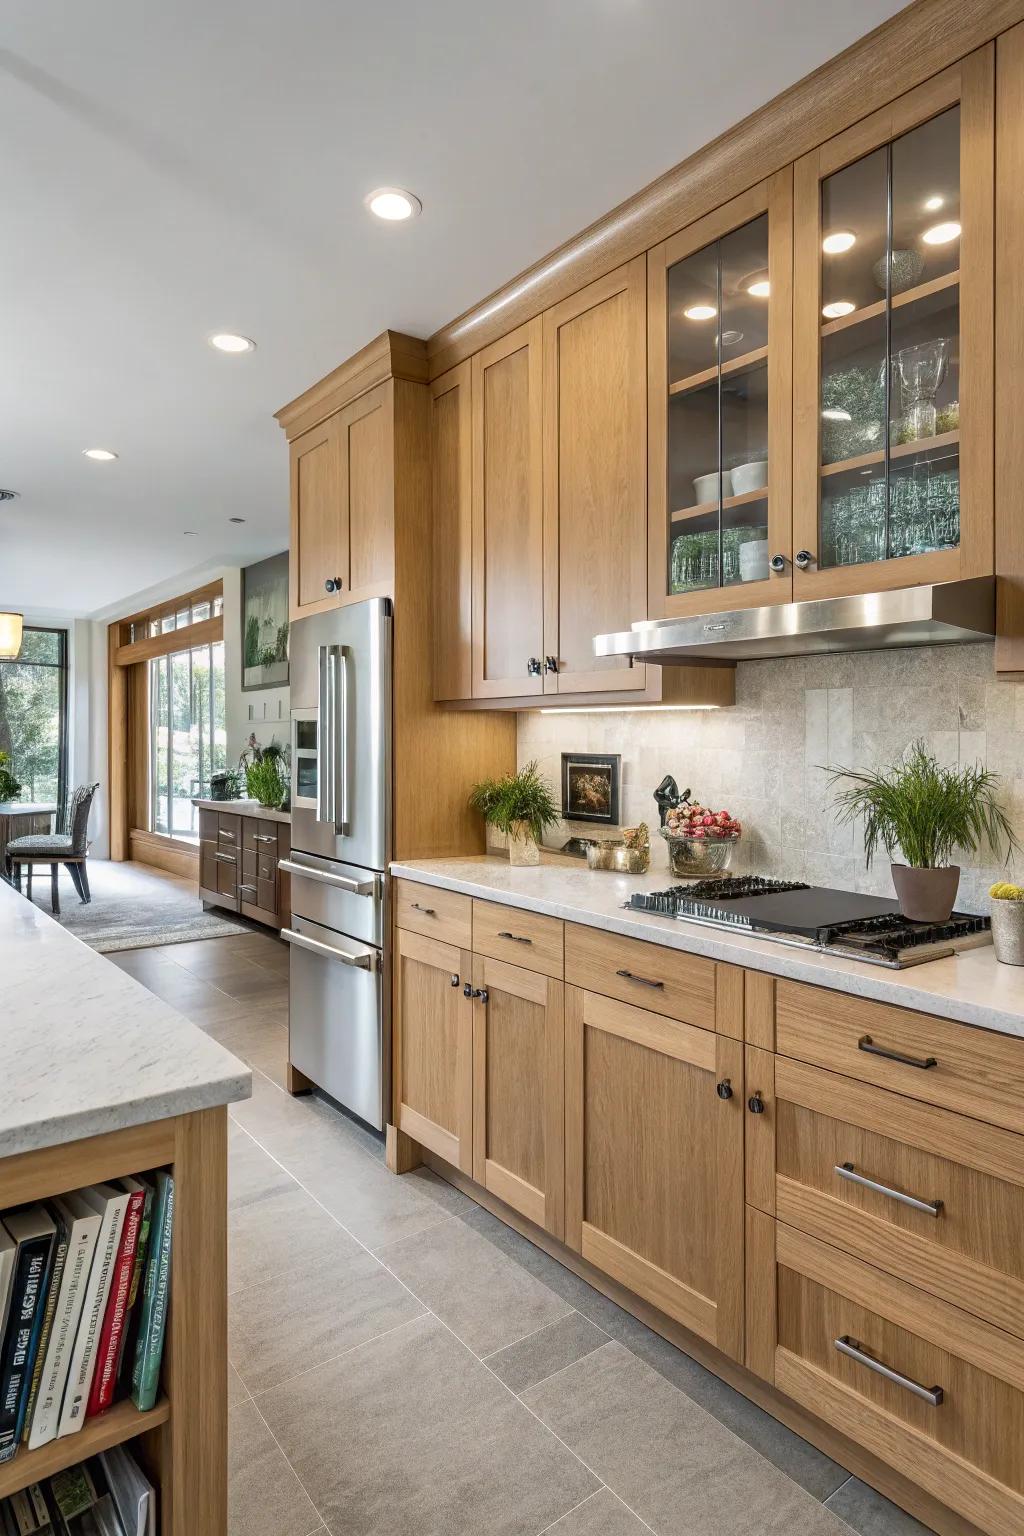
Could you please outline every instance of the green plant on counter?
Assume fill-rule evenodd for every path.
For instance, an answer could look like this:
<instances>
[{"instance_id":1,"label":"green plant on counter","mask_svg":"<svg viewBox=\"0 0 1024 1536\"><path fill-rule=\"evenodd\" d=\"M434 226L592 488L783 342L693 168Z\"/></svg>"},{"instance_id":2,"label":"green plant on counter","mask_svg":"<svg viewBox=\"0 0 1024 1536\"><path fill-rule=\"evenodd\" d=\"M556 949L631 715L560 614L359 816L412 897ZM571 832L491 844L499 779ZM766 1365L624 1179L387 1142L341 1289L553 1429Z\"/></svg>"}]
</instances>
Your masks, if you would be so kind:
<instances>
[{"instance_id":1,"label":"green plant on counter","mask_svg":"<svg viewBox=\"0 0 1024 1536\"><path fill-rule=\"evenodd\" d=\"M867 772L844 768L825 768L831 787L849 784L834 797L838 822L845 826L863 818L866 863L869 868L880 845L892 859L898 848L908 864L916 869L948 866L957 847L974 854L985 845L995 854L1006 844L1007 856L1021 847L995 794L1000 777L979 765L942 768L919 739L902 759L885 768Z\"/></svg>"},{"instance_id":2,"label":"green plant on counter","mask_svg":"<svg viewBox=\"0 0 1024 1536\"><path fill-rule=\"evenodd\" d=\"M9 767L10 757L8 752L0 750L0 802L14 801L22 790L22 785L15 777Z\"/></svg>"},{"instance_id":3,"label":"green plant on counter","mask_svg":"<svg viewBox=\"0 0 1024 1536\"><path fill-rule=\"evenodd\" d=\"M245 771L247 792L250 797L256 799L263 808L278 808L284 798L286 786L280 770L280 759L264 754L260 760L247 764Z\"/></svg>"},{"instance_id":4,"label":"green plant on counter","mask_svg":"<svg viewBox=\"0 0 1024 1536\"><path fill-rule=\"evenodd\" d=\"M539 774L536 762L532 762L517 773L482 781L473 787L469 801L470 807L483 815L486 822L507 835L519 824L525 822L530 828L536 841L540 841L544 829L558 820L559 810L547 784Z\"/></svg>"},{"instance_id":5,"label":"green plant on counter","mask_svg":"<svg viewBox=\"0 0 1024 1536\"><path fill-rule=\"evenodd\" d=\"M990 887L989 894L992 899L1016 902L1024 902L1024 887L1006 882L997 882Z\"/></svg>"}]
</instances>

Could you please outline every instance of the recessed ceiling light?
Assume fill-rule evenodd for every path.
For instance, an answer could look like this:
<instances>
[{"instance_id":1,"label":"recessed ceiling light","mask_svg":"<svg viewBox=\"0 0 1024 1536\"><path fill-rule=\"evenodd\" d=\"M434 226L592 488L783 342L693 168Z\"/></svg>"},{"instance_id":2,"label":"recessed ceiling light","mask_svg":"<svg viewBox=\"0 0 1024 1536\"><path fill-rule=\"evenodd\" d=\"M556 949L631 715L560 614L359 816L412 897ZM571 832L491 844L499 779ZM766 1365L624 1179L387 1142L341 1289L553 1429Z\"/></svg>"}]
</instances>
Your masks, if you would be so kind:
<instances>
[{"instance_id":1,"label":"recessed ceiling light","mask_svg":"<svg viewBox=\"0 0 1024 1536\"><path fill-rule=\"evenodd\" d=\"M711 305L698 303L687 308L683 311L684 317L692 321L705 321L714 318L717 313L716 307Z\"/></svg>"},{"instance_id":2,"label":"recessed ceiling light","mask_svg":"<svg viewBox=\"0 0 1024 1536\"><path fill-rule=\"evenodd\" d=\"M245 523L246 519L244 517L236 516L232 516L227 520L234 524L240 524Z\"/></svg>"},{"instance_id":3,"label":"recessed ceiling light","mask_svg":"<svg viewBox=\"0 0 1024 1536\"><path fill-rule=\"evenodd\" d=\"M823 306L822 315L828 319L835 319L852 313L856 307L853 302L840 300L828 303Z\"/></svg>"},{"instance_id":4,"label":"recessed ceiling light","mask_svg":"<svg viewBox=\"0 0 1024 1536\"><path fill-rule=\"evenodd\" d=\"M951 242L959 237L961 233L961 226L959 222L950 221L938 224L925 231L921 237L924 242L930 245L939 245Z\"/></svg>"},{"instance_id":5,"label":"recessed ceiling light","mask_svg":"<svg viewBox=\"0 0 1024 1536\"><path fill-rule=\"evenodd\" d=\"M822 250L828 254L839 254L848 251L856 242L856 237L854 233L848 230L840 230L831 232L825 236L822 242Z\"/></svg>"},{"instance_id":6,"label":"recessed ceiling light","mask_svg":"<svg viewBox=\"0 0 1024 1536\"><path fill-rule=\"evenodd\" d=\"M82 451L85 456L96 461L111 461L118 459L118 454L112 451L102 448L89 448Z\"/></svg>"},{"instance_id":7,"label":"recessed ceiling light","mask_svg":"<svg viewBox=\"0 0 1024 1536\"><path fill-rule=\"evenodd\" d=\"M821 411L822 418L829 421L838 422L850 422L852 418L849 412L840 408L826 408Z\"/></svg>"},{"instance_id":8,"label":"recessed ceiling light","mask_svg":"<svg viewBox=\"0 0 1024 1536\"><path fill-rule=\"evenodd\" d=\"M241 354L255 350L256 343L249 338L235 333L214 333L208 339L210 345L217 350L229 354Z\"/></svg>"},{"instance_id":9,"label":"recessed ceiling light","mask_svg":"<svg viewBox=\"0 0 1024 1536\"><path fill-rule=\"evenodd\" d=\"M422 202L413 194L396 187L380 187L369 193L364 199L364 206L376 216L387 221L403 221L418 215L422 212Z\"/></svg>"},{"instance_id":10,"label":"recessed ceiling light","mask_svg":"<svg viewBox=\"0 0 1024 1536\"><path fill-rule=\"evenodd\" d=\"M760 298L767 298L770 293L770 285L769 280L765 277L759 277L749 283L746 290L749 295Z\"/></svg>"},{"instance_id":11,"label":"recessed ceiling light","mask_svg":"<svg viewBox=\"0 0 1024 1536\"><path fill-rule=\"evenodd\" d=\"M936 211L942 207L944 203L944 198L940 195L932 195L927 198L923 204L925 211Z\"/></svg>"}]
</instances>

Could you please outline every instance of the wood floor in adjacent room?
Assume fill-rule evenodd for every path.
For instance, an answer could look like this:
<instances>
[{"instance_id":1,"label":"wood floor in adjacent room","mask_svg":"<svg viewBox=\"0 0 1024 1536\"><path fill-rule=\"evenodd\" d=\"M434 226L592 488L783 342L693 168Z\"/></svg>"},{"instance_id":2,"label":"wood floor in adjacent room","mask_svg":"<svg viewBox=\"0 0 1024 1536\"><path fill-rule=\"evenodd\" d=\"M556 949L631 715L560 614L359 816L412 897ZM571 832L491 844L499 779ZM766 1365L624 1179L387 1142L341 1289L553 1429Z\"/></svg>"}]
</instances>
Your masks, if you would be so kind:
<instances>
[{"instance_id":1,"label":"wood floor in adjacent room","mask_svg":"<svg viewBox=\"0 0 1024 1536\"><path fill-rule=\"evenodd\" d=\"M288 950L274 935L256 933L112 954L109 958L253 1067L253 1097L230 1108L229 1172L230 1536L541 1536L851 1536L928 1536L922 1527L425 1168L397 1179L384 1168L382 1140L316 1097L291 1098L285 1091Z\"/></svg>"}]
</instances>

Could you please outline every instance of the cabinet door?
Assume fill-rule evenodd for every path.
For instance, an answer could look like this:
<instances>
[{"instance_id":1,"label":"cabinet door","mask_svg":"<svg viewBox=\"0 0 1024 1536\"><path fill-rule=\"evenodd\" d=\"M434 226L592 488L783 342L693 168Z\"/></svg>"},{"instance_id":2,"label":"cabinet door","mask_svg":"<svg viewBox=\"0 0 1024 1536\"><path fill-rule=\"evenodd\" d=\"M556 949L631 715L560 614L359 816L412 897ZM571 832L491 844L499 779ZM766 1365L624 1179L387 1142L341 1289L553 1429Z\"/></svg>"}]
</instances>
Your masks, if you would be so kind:
<instances>
[{"instance_id":1,"label":"cabinet door","mask_svg":"<svg viewBox=\"0 0 1024 1536\"><path fill-rule=\"evenodd\" d=\"M368 598L393 595L394 532L393 386L389 381L368 392L338 413L343 503L346 509L349 555L348 576L342 595L343 602L357 602Z\"/></svg>"},{"instance_id":2,"label":"cabinet door","mask_svg":"<svg viewBox=\"0 0 1024 1536\"><path fill-rule=\"evenodd\" d=\"M740 1041L570 986L566 993L565 1067L566 1203L565 1242L591 1263L735 1359L743 1359L743 1061Z\"/></svg>"},{"instance_id":3,"label":"cabinet door","mask_svg":"<svg viewBox=\"0 0 1024 1536\"><path fill-rule=\"evenodd\" d=\"M544 688L547 693L640 690L646 685L646 666L630 666L624 657L595 658L592 642L595 634L623 630L647 615L646 486L646 258L641 256L544 313L544 597L545 601Z\"/></svg>"},{"instance_id":4,"label":"cabinet door","mask_svg":"<svg viewBox=\"0 0 1024 1536\"><path fill-rule=\"evenodd\" d=\"M461 1171L472 1175L473 1057L473 1014L470 954L446 943L399 928L395 933L394 1015L395 1027L395 1122L399 1129Z\"/></svg>"},{"instance_id":5,"label":"cabinet door","mask_svg":"<svg viewBox=\"0 0 1024 1536\"><path fill-rule=\"evenodd\" d=\"M290 614L291 620L336 607L348 585L348 533L341 437L337 417L332 417L290 443L290 551L289 558ZM328 593L326 582L342 584Z\"/></svg>"},{"instance_id":6,"label":"cabinet door","mask_svg":"<svg viewBox=\"0 0 1024 1536\"><path fill-rule=\"evenodd\" d=\"M431 384L433 597L432 606L434 699L472 699L472 366L469 358Z\"/></svg>"},{"instance_id":7,"label":"cabinet door","mask_svg":"<svg viewBox=\"0 0 1024 1536\"><path fill-rule=\"evenodd\" d=\"M561 1238L564 1219L564 1141L563 1120L564 1078L563 983L490 957L474 956L474 1009L473 1178L538 1226Z\"/></svg>"},{"instance_id":8,"label":"cabinet door","mask_svg":"<svg viewBox=\"0 0 1024 1536\"><path fill-rule=\"evenodd\" d=\"M785 602L791 599L792 419L792 171L788 166L648 252L649 492L649 598L652 617L680 616Z\"/></svg>"},{"instance_id":9,"label":"cabinet door","mask_svg":"<svg viewBox=\"0 0 1024 1536\"><path fill-rule=\"evenodd\" d=\"M473 466L473 697L478 698L510 697L543 693L542 362L542 319L538 317L472 357Z\"/></svg>"},{"instance_id":10,"label":"cabinet door","mask_svg":"<svg viewBox=\"0 0 1024 1536\"><path fill-rule=\"evenodd\" d=\"M994 564L993 487L994 48L988 45L799 160L794 172L794 598L812 599L989 574Z\"/></svg>"}]
</instances>

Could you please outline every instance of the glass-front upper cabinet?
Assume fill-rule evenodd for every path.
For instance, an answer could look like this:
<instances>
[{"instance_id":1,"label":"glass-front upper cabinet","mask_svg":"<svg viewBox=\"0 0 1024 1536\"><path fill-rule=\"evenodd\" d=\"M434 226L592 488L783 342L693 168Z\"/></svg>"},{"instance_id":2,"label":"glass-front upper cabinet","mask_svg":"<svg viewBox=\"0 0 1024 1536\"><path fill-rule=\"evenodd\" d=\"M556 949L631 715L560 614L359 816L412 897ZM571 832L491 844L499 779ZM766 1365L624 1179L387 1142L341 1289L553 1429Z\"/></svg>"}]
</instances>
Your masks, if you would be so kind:
<instances>
[{"instance_id":1,"label":"glass-front upper cabinet","mask_svg":"<svg viewBox=\"0 0 1024 1536\"><path fill-rule=\"evenodd\" d=\"M649 604L652 617L696 613L790 599L790 554L792 178L788 168L648 252L649 463Z\"/></svg>"},{"instance_id":2,"label":"glass-front upper cabinet","mask_svg":"<svg viewBox=\"0 0 1024 1536\"><path fill-rule=\"evenodd\" d=\"M840 595L992 571L992 307L993 129L992 50L987 47L804 158L795 167L794 474L794 596Z\"/></svg>"}]
</instances>

